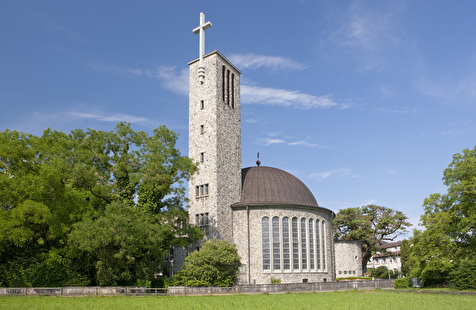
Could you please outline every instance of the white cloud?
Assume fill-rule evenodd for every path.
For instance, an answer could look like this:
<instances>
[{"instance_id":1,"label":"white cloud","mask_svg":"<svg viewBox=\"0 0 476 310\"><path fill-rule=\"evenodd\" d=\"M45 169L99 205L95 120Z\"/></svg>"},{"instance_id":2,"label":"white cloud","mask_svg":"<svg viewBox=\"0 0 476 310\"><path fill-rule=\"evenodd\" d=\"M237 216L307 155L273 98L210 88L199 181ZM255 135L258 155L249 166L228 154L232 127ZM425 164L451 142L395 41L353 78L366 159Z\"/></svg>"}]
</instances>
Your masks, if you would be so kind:
<instances>
[{"instance_id":1,"label":"white cloud","mask_svg":"<svg viewBox=\"0 0 476 310\"><path fill-rule=\"evenodd\" d=\"M464 76L455 77L452 75L450 76L442 74L440 78L435 78L436 74L428 74L417 82L417 86L421 92L440 101L440 103L449 105L461 103L472 104L476 101L476 73L470 72Z\"/></svg>"},{"instance_id":2,"label":"white cloud","mask_svg":"<svg viewBox=\"0 0 476 310\"><path fill-rule=\"evenodd\" d=\"M404 4L398 3L383 4L382 6L368 6L360 1L353 1L347 10L343 12L339 12L339 16L332 20L338 23L331 25L335 31L331 32L330 36L330 40L341 47L348 53L359 60L361 69L367 71L382 71L389 61L389 51L394 50L401 42L401 36L398 18L400 12Z\"/></svg>"},{"instance_id":3,"label":"white cloud","mask_svg":"<svg viewBox=\"0 0 476 310\"><path fill-rule=\"evenodd\" d=\"M330 95L320 96L319 97L295 91L246 85L241 86L242 103L247 104L259 104L272 105L302 109L325 108L335 106L336 104Z\"/></svg>"},{"instance_id":4,"label":"white cloud","mask_svg":"<svg viewBox=\"0 0 476 310\"><path fill-rule=\"evenodd\" d=\"M282 144L286 142L285 140L274 138L267 138L263 139L260 139L261 144L265 146L268 146L274 144Z\"/></svg>"},{"instance_id":5,"label":"white cloud","mask_svg":"<svg viewBox=\"0 0 476 310\"><path fill-rule=\"evenodd\" d=\"M314 179L312 178L321 179L326 179L332 176L348 177L352 177L354 178L358 176L354 174L353 174L351 169L347 168L339 168L341 169L332 170L316 173L309 175L309 178Z\"/></svg>"},{"instance_id":6,"label":"white cloud","mask_svg":"<svg viewBox=\"0 0 476 310\"><path fill-rule=\"evenodd\" d=\"M288 145L295 146L313 147L318 147L323 148L318 144L314 143L310 143L310 142L303 140L299 140L301 141L297 141L288 143Z\"/></svg>"},{"instance_id":7,"label":"white cloud","mask_svg":"<svg viewBox=\"0 0 476 310\"><path fill-rule=\"evenodd\" d=\"M159 66L155 72L151 72L147 71L147 76L158 78L161 82L164 87L178 94L184 95L188 95L189 81L189 72L187 69L179 70L174 66Z\"/></svg>"},{"instance_id":8,"label":"white cloud","mask_svg":"<svg viewBox=\"0 0 476 310\"><path fill-rule=\"evenodd\" d=\"M128 75L132 75L140 77L145 77L152 78L160 80L163 87L176 93L183 95L187 95L189 86L188 71L187 69L180 70L173 66L160 66L153 70L148 69L142 70L143 69L124 68L102 64L100 65L94 64L90 64L87 66L94 70L102 72L110 72Z\"/></svg>"},{"instance_id":9,"label":"white cloud","mask_svg":"<svg viewBox=\"0 0 476 310\"><path fill-rule=\"evenodd\" d=\"M301 70L306 68L306 66L300 63L289 58L277 56L262 55L250 53L246 54L231 54L228 58L237 66L244 69L256 69L265 68L269 69L273 71L286 70Z\"/></svg>"},{"instance_id":10,"label":"white cloud","mask_svg":"<svg viewBox=\"0 0 476 310\"><path fill-rule=\"evenodd\" d=\"M89 113L75 112L71 112L68 114L72 116L75 118L90 119L107 122L120 122L122 121L132 123L145 123L150 121L147 118L129 115L117 113L118 114L109 114L111 115L105 114Z\"/></svg>"}]
</instances>

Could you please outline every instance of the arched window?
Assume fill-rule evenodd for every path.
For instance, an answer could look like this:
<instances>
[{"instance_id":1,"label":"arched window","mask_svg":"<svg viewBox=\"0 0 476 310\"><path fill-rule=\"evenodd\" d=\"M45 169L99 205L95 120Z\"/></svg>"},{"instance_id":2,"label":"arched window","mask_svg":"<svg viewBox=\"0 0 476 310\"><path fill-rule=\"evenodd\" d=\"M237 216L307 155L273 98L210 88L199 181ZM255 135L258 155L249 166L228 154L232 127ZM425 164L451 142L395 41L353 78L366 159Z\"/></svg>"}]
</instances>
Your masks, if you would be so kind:
<instances>
[{"instance_id":1,"label":"arched window","mask_svg":"<svg viewBox=\"0 0 476 310\"><path fill-rule=\"evenodd\" d=\"M320 221L318 220L316 220L316 246L317 254L316 252L317 260L317 266L318 270L321 270L321 255L320 232Z\"/></svg>"},{"instance_id":2,"label":"arched window","mask_svg":"<svg viewBox=\"0 0 476 310\"><path fill-rule=\"evenodd\" d=\"M280 250L280 241L279 222L279 218L277 217L273 217L272 222L272 226L273 246L273 270L277 270L281 269Z\"/></svg>"},{"instance_id":3,"label":"arched window","mask_svg":"<svg viewBox=\"0 0 476 310\"><path fill-rule=\"evenodd\" d=\"M284 270L289 270L290 268L290 251L289 244L290 246L289 237L289 221L288 217L284 217L282 220L282 230L283 258L283 266Z\"/></svg>"},{"instance_id":4,"label":"arched window","mask_svg":"<svg viewBox=\"0 0 476 310\"><path fill-rule=\"evenodd\" d=\"M299 270L299 243L298 224L298 220L296 217L292 218L292 234L293 250L292 248L293 254L293 269L295 270Z\"/></svg>"},{"instance_id":5,"label":"arched window","mask_svg":"<svg viewBox=\"0 0 476 310\"><path fill-rule=\"evenodd\" d=\"M263 217L262 220L262 250L263 266L263 270L270 270L270 250L269 229L269 218L267 217Z\"/></svg>"},{"instance_id":6,"label":"arched window","mask_svg":"<svg viewBox=\"0 0 476 310\"><path fill-rule=\"evenodd\" d=\"M309 219L309 259L310 269L314 269L315 268L314 253L314 233L313 224L314 220L313 219Z\"/></svg>"},{"instance_id":7,"label":"arched window","mask_svg":"<svg viewBox=\"0 0 476 310\"><path fill-rule=\"evenodd\" d=\"M301 255L302 265L302 269L307 269L307 248L306 233L307 235L306 226L306 220L307 219L303 218L301 220Z\"/></svg>"}]
</instances>

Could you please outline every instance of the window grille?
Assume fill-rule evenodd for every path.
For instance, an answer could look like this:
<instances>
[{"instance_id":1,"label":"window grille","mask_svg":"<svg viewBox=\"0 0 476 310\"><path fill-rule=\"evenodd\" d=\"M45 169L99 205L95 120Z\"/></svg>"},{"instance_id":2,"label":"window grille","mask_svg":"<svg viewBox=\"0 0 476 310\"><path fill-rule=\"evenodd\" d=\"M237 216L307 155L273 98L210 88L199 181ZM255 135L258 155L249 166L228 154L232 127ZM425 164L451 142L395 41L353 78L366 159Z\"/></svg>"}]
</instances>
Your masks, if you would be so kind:
<instances>
[{"instance_id":1,"label":"window grille","mask_svg":"<svg viewBox=\"0 0 476 310\"><path fill-rule=\"evenodd\" d=\"M262 250L263 266L263 270L270 270L270 255L269 234L269 218L267 217L263 217L262 220Z\"/></svg>"}]
</instances>

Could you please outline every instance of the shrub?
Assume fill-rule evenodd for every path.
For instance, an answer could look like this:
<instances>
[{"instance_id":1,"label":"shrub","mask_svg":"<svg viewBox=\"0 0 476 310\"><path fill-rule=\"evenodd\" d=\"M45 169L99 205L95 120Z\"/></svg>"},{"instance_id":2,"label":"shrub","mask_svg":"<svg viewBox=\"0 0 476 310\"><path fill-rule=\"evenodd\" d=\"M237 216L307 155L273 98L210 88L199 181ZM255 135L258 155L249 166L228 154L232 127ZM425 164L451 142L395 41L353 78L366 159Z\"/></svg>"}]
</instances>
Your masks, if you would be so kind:
<instances>
[{"instance_id":1,"label":"shrub","mask_svg":"<svg viewBox=\"0 0 476 310\"><path fill-rule=\"evenodd\" d=\"M281 279L277 278L271 277L270 282L271 280L271 284L279 284L281 283Z\"/></svg>"},{"instance_id":2,"label":"shrub","mask_svg":"<svg viewBox=\"0 0 476 310\"><path fill-rule=\"evenodd\" d=\"M190 253L186 258L181 270L177 273L172 282L172 285L199 286L220 286L222 287L231 286L236 282L238 270L241 264L240 259L235 245L223 240L215 240L206 241L200 250Z\"/></svg>"},{"instance_id":3,"label":"shrub","mask_svg":"<svg viewBox=\"0 0 476 310\"><path fill-rule=\"evenodd\" d=\"M394 288L397 289L403 289L408 288L412 286L411 279L407 277L408 278L403 278L395 279L394 284Z\"/></svg>"},{"instance_id":4,"label":"shrub","mask_svg":"<svg viewBox=\"0 0 476 310\"><path fill-rule=\"evenodd\" d=\"M449 273L449 283L450 287L462 290L471 289L476 289L476 257L471 259L462 261L458 264L457 264L456 268Z\"/></svg>"}]
</instances>

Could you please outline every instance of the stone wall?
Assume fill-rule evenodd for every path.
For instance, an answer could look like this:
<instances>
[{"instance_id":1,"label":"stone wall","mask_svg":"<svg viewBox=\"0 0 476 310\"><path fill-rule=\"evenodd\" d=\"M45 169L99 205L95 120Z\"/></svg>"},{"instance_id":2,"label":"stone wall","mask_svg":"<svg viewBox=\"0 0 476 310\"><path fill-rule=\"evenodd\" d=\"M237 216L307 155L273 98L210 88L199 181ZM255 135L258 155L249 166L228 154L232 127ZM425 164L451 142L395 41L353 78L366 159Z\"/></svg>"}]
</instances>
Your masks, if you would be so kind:
<instances>
[{"instance_id":1,"label":"stone wall","mask_svg":"<svg viewBox=\"0 0 476 310\"><path fill-rule=\"evenodd\" d=\"M271 283L271 278L277 278L283 283L293 283L334 281L335 275L334 248L332 234L332 223L333 213L327 209L315 207L281 206L272 205L274 206L263 206L233 207L233 236L243 265L239 276L240 284L267 284ZM327 224L324 234L325 238L325 251L321 251L321 263L325 259L326 265L318 269L316 264L315 268L311 269L309 263L307 268L284 270L277 270L272 268L269 270L263 270L262 247L262 226L261 219L266 216L271 220L274 216L281 218L288 217L290 222L293 217L323 221ZM301 243L299 246L299 255L301 255ZM299 224L299 235L301 234ZM283 249L281 245L281 253Z\"/></svg>"},{"instance_id":2,"label":"stone wall","mask_svg":"<svg viewBox=\"0 0 476 310\"><path fill-rule=\"evenodd\" d=\"M58 288L0 288L0 296L106 296L135 295L142 295L149 294L162 295L165 293L165 289L154 289L143 287L62 287Z\"/></svg>"},{"instance_id":3,"label":"stone wall","mask_svg":"<svg viewBox=\"0 0 476 310\"><path fill-rule=\"evenodd\" d=\"M360 241L348 240L334 240L335 253L336 261L336 277L362 277L362 249Z\"/></svg>"},{"instance_id":4,"label":"stone wall","mask_svg":"<svg viewBox=\"0 0 476 310\"><path fill-rule=\"evenodd\" d=\"M295 292L316 292L320 291L324 292L329 291L362 290L372 290L378 288L393 288L393 280L375 280L371 281L353 281L331 282L303 283L276 284L256 285L240 285L232 287L186 287L182 286L174 287L169 287L167 293L169 295L193 295L216 294L249 293L272 293Z\"/></svg>"},{"instance_id":5,"label":"stone wall","mask_svg":"<svg viewBox=\"0 0 476 310\"><path fill-rule=\"evenodd\" d=\"M206 239L221 239L233 242L232 234L231 211L230 205L239 201L241 193L241 127L240 92L240 72L223 56L219 52L215 51L204 56L205 80L202 85L198 79L198 61L192 61L189 66L189 157L199 164L199 171L189 180L189 209L190 223L195 223L196 214L208 214L208 221L206 229ZM224 65L227 72L234 75L233 86L228 86L229 91L233 88L234 106L229 102L223 102L223 82L222 69ZM208 184L208 194L196 199L195 190L196 186ZM231 84L231 79L227 79Z\"/></svg>"},{"instance_id":6,"label":"stone wall","mask_svg":"<svg viewBox=\"0 0 476 310\"><path fill-rule=\"evenodd\" d=\"M393 288L393 280L375 280L373 281L363 281L331 282L279 284L255 285L241 285L230 287L187 287L181 286L164 289L159 289L140 287L73 287L51 288L0 288L0 296L121 296L126 295L130 296L153 295L204 295L208 294L261 293L303 292L332 291L340 291L357 289L359 290L381 288Z\"/></svg>"}]
</instances>

